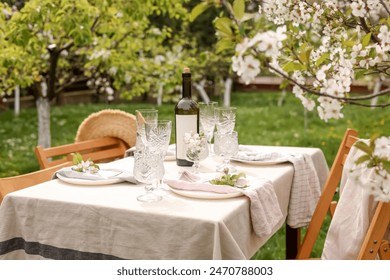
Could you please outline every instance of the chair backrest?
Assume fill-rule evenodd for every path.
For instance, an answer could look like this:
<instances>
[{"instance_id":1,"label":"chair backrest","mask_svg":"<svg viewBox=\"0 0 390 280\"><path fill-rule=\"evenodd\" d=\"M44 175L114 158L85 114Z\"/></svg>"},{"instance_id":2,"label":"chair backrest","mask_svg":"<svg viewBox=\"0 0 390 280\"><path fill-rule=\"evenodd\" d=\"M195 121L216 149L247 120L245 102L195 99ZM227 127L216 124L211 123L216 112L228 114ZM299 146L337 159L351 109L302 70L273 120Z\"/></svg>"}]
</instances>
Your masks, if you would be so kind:
<instances>
[{"instance_id":1,"label":"chair backrest","mask_svg":"<svg viewBox=\"0 0 390 280\"><path fill-rule=\"evenodd\" d=\"M4 198L8 193L32 186L46 181L51 180L55 172L64 167L69 166L72 164L69 162L56 166L26 174L19 175L11 177L0 178L0 205Z\"/></svg>"},{"instance_id":2,"label":"chair backrest","mask_svg":"<svg viewBox=\"0 0 390 280\"><path fill-rule=\"evenodd\" d=\"M352 129L347 129L340 145L336 156L331 168L315 210L312 217L311 221L308 226L302 243L298 249L297 259L305 259L309 258L322 226L328 212L329 210L332 214L334 211L335 205L332 201L339 185L341 179L344 163L351 148L358 139L357 137L358 133Z\"/></svg>"},{"instance_id":3,"label":"chair backrest","mask_svg":"<svg viewBox=\"0 0 390 280\"><path fill-rule=\"evenodd\" d=\"M39 146L35 147L35 153L41 169L47 168L68 162L72 162L72 158L71 154L76 152L81 154L84 160L90 159L96 162L106 162L123 157L127 147L121 139L112 137L104 137L101 138L83 141L76 143L68 144L54 147L46 148Z\"/></svg>"}]
</instances>

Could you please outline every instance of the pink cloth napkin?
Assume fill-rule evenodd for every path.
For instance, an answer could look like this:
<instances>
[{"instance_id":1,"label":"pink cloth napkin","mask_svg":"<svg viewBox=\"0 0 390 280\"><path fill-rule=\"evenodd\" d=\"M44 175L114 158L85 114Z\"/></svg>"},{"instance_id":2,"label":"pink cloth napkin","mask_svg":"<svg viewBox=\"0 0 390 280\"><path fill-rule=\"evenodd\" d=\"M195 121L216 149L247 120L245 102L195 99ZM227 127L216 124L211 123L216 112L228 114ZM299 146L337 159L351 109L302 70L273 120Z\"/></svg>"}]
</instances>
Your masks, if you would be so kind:
<instances>
[{"instance_id":1,"label":"pink cloth napkin","mask_svg":"<svg viewBox=\"0 0 390 280\"><path fill-rule=\"evenodd\" d=\"M192 191L202 191L220 193L232 193L241 192L250 199L250 206L252 226L257 236L262 237L270 235L275 227L280 222L283 217L272 183L268 180L256 178L248 180L250 186L248 188L242 189L224 185L213 185L208 182L208 179L215 178L217 174L209 174L204 177L192 173L186 170L184 170L178 179L165 179L165 183L171 187L177 189Z\"/></svg>"}]
</instances>

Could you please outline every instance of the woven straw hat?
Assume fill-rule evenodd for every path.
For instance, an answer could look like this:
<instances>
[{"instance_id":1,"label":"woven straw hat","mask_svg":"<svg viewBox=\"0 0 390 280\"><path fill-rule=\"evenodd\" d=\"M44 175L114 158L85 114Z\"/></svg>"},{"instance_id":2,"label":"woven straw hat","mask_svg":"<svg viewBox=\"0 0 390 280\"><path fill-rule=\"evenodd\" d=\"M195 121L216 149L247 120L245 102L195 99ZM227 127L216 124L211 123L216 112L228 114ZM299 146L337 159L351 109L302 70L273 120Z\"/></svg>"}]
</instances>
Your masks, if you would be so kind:
<instances>
[{"instance_id":1,"label":"woven straw hat","mask_svg":"<svg viewBox=\"0 0 390 280\"><path fill-rule=\"evenodd\" d=\"M135 116L126 112L120 110L112 109L105 109L98 112L94 113L90 115L81 123L79 127L76 135L75 142L77 142L110 136L112 137L116 137L124 141L129 147L127 148L135 146L136 140L136 120Z\"/></svg>"}]
</instances>

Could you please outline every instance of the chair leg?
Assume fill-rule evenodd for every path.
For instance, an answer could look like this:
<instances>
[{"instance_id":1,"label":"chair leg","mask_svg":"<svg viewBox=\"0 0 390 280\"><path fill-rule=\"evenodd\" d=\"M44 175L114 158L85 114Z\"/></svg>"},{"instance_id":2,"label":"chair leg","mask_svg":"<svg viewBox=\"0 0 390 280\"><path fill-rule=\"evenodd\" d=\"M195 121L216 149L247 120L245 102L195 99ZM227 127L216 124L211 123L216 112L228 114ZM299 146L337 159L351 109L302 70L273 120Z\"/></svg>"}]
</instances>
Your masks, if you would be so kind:
<instances>
[{"instance_id":1,"label":"chair leg","mask_svg":"<svg viewBox=\"0 0 390 280\"><path fill-rule=\"evenodd\" d=\"M332 201L329 207L330 214L331 218L333 218L336 208L337 204L337 201Z\"/></svg>"},{"instance_id":2,"label":"chair leg","mask_svg":"<svg viewBox=\"0 0 390 280\"><path fill-rule=\"evenodd\" d=\"M376 258L384 236L390 222L390 203L379 202L369 227L365 238L357 259L372 260Z\"/></svg>"},{"instance_id":3,"label":"chair leg","mask_svg":"<svg viewBox=\"0 0 390 280\"><path fill-rule=\"evenodd\" d=\"M383 240L380 246L379 251L379 258L382 260L390 260L390 245L388 241L387 240Z\"/></svg>"}]
</instances>

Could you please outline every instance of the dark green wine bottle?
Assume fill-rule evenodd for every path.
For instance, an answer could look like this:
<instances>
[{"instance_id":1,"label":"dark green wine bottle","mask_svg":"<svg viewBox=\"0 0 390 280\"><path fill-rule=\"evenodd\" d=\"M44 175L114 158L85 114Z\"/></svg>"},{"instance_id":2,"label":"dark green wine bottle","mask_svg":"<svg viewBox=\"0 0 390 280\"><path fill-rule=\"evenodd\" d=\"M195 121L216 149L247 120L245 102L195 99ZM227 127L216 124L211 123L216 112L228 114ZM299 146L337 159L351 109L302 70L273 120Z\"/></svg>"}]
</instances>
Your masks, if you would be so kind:
<instances>
[{"instance_id":1,"label":"dark green wine bottle","mask_svg":"<svg viewBox=\"0 0 390 280\"><path fill-rule=\"evenodd\" d=\"M189 68L184 68L182 75L182 98L178 102L175 107L175 124L176 146L176 161L178 166L192 166L193 162L186 160L185 152L184 137L185 133L194 132L199 133L199 108L197 103L192 99L191 92L192 87L191 80L191 73Z\"/></svg>"}]
</instances>

